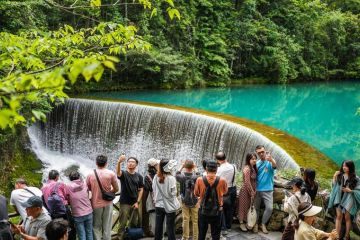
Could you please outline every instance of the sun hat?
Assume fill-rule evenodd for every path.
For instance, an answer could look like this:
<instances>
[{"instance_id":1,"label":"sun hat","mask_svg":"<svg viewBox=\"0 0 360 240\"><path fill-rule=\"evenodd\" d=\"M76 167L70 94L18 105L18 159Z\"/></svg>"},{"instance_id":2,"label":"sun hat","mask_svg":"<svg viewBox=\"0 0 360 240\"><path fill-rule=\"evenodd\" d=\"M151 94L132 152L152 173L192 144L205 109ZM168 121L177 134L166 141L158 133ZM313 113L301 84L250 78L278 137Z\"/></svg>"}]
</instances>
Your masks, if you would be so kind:
<instances>
[{"instance_id":1,"label":"sun hat","mask_svg":"<svg viewBox=\"0 0 360 240\"><path fill-rule=\"evenodd\" d=\"M160 161L160 160L154 158L150 158L148 161L148 165L153 166L153 167L161 162Z\"/></svg>"},{"instance_id":2,"label":"sun hat","mask_svg":"<svg viewBox=\"0 0 360 240\"><path fill-rule=\"evenodd\" d=\"M309 206L298 213L300 215L302 214L304 216L314 216L319 213L321 212L322 208L322 207L317 206L313 206L311 203Z\"/></svg>"},{"instance_id":3,"label":"sun hat","mask_svg":"<svg viewBox=\"0 0 360 240\"><path fill-rule=\"evenodd\" d=\"M169 160L169 161L163 168L164 172L170 173L177 165L177 161L175 160Z\"/></svg>"},{"instance_id":4,"label":"sun hat","mask_svg":"<svg viewBox=\"0 0 360 240\"><path fill-rule=\"evenodd\" d=\"M23 206L24 208L37 207L41 207L39 208L43 207L43 202L41 198L42 197L37 196L34 196L30 197L24 204L23 202Z\"/></svg>"}]
</instances>

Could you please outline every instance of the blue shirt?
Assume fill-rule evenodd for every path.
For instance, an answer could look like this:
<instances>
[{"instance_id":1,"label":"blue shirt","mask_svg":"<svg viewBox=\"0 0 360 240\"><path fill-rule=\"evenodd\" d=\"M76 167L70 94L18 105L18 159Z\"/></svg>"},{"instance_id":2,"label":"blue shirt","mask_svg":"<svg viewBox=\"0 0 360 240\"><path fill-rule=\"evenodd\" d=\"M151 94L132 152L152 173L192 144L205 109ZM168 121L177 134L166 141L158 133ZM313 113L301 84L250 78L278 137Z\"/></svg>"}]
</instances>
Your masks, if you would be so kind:
<instances>
[{"instance_id":1,"label":"blue shirt","mask_svg":"<svg viewBox=\"0 0 360 240\"><path fill-rule=\"evenodd\" d=\"M270 162L266 160L264 161L258 160L256 164L258 170L257 175L257 183L256 190L261 192L264 191L273 191L274 182L273 177L274 179L274 169L272 166L271 162Z\"/></svg>"}]
</instances>

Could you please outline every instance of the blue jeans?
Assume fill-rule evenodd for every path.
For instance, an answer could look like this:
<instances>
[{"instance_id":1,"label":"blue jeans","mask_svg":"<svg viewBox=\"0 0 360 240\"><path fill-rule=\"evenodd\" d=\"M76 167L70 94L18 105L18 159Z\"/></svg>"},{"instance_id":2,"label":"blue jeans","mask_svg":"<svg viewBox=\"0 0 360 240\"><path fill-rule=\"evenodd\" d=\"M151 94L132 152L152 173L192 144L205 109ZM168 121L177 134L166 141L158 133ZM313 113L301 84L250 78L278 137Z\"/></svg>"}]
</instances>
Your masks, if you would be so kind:
<instances>
[{"instance_id":1,"label":"blue jeans","mask_svg":"<svg viewBox=\"0 0 360 240\"><path fill-rule=\"evenodd\" d=\"M93 240L93 214L91 213L89 214L84 216L78 217L74 217L75 226L79 237L79 240Z\"/></svg>"}]
</instances>

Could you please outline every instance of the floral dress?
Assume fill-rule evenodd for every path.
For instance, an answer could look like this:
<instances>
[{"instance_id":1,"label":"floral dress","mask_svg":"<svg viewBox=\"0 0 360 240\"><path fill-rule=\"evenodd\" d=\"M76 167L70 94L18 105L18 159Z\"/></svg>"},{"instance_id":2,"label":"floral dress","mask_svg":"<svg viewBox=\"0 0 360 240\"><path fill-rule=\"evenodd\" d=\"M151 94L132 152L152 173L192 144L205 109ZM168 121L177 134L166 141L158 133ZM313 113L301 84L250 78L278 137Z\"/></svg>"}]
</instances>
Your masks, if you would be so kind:
<instances>
[{"instance_id":1,"label":"floral dress","mask_svg":"<svg viewBox=\"0 0 360 240\"><path fill-rule=\"evenodd\" d=\"M243 184L240 190L238 205L239 213L238 211L238 216L240 221L246 220L248 210L249 210L251 203L251 197L254 200L256 193L256 175L257 177L255 170L250 168L247 164L243 169Z\"/></svg>"}]
</instances>

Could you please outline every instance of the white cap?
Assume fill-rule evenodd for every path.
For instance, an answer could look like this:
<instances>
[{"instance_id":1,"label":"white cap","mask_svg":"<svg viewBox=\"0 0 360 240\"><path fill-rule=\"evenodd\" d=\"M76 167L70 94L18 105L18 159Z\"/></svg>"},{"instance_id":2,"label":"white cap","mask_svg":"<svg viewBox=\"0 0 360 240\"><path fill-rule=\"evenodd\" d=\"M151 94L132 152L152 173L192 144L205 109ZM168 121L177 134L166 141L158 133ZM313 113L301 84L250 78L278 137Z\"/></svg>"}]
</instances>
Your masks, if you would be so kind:
<instances>
[{"instance_id":1,"label":"white cap","mask_svg":"<svg viewBox=\"0 0 360 240\"><path fill-rule=\"evenodd\" d=\"M154 158L150 158L148 161L148 165L153 166L153 167L161 162L160 161L160 160Z\"/></svg>"},{"instance_id":2,"label":"white cap","mask_svg":"<svg viewBox=\"0 0 360 240\"><path fill-rule=\"evenodd\" d=\"M307 208L303 210L298 213L299 215L302 214L304 216L314 216L319 213L321 212L322 208L322 207L317 206L313 206L311 203Z\"/></svg>"}]
</instances>

